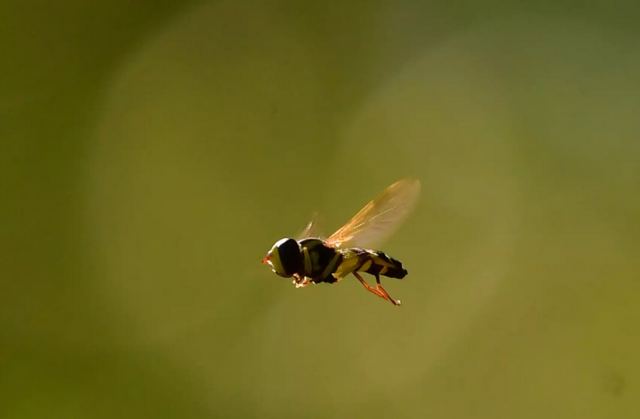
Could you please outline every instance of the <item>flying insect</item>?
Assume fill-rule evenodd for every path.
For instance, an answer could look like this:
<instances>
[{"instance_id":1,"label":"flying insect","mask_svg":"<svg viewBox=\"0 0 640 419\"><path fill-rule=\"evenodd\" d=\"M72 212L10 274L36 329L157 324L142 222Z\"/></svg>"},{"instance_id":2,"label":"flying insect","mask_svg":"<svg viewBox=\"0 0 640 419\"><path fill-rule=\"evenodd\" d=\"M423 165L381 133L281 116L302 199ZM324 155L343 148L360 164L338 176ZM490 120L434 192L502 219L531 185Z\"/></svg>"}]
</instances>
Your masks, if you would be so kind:
<instances>
[{"instance_id":1,"label":"flying insect","mask_svg":"<svg viewBox=\"0 0 640 419\"><path fill-rule=\"evenodd\" d=\"M356 277L365 289L395 305L400 305L400 300L393 299L380 283L380 276L401 279L405 277L408 272L400 261L389 256L381 251L369 248L392 234L406 218L414 207L420 192L420 182L415 179L402 179L387 187L380 195L368 203L345 224L326 239L315 237L312 233L316 223L310 222L298 239L286 237L277 241L262 260L262 263L269 265L274 273L284 278L292 278L292 283L298 288L323 282L332 284L338 282L350 274ZM375 276L376 286L370 286L360 274L367 273Z\"/></svg>"}]
</instances>

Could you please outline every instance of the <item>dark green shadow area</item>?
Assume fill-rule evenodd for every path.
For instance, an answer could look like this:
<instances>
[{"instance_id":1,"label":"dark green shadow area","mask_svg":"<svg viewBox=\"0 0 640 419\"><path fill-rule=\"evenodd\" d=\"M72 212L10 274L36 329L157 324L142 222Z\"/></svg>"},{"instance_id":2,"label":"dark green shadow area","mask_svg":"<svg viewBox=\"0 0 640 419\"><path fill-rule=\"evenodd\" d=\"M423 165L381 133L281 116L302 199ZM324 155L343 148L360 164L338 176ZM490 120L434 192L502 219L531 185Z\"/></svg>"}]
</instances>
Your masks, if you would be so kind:
<instances>
[{"instance_id":1,"label":"dark green shadow area","mask_svg":"<svg viewBox=\"0 0 640 419\"><path fill-rule=\"evenodd\" d=\"M166 417L203 416L203 411L197 396L187 390L189 380L161 356L143 349L124 348L114 340L114 325L109 322L114 310L106 306L96 287L100 279L90 258L91 241L84 228L85 199L81 192L86 162L87 142L92 132L105 85L122 59L150 34L196 2L113 1L17 2L3 1L0 5L0 50L3 56L0 71L1 168L0 245L2 272L0 282L0 356L2 360L0 415L4 417ZM127 330L118 330L118 334L126 336Z\"/></svg>"}]
</instances>

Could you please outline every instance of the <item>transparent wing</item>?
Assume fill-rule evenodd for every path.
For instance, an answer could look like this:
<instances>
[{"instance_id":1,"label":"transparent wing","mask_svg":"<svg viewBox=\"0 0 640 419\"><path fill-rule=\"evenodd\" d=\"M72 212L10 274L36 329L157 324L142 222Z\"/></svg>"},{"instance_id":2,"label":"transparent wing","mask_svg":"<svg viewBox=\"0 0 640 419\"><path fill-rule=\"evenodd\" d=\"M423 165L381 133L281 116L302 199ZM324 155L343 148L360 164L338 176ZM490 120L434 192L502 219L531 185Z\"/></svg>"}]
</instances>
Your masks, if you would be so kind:
<instances>
[{"instance_id":1,"label":"transparent wing","mask_svg":"<svg viewBox=\"0 0 640 419\"><path fill-rule=\"evenodd\" d=\"M319 215L317 212L314 212L309 222L302 231L298 233L296 237L298 240L311 237L315 237L319 238L323 236L320 228Z\"/></svg>"},{"instance_id":2,"label":"transparent wing","mask_svg":"<svg viewBox=\"0 0 640 419\"><path fill-rule=\"evenodd\" d=\"M325 242L329 245L335 247L368 247L380 243L394 232L406 218L414 208L421 189L420 182L416 179L402 179L389 186L377 197L368 203L343 226L329 237Z\"/></svg>"}]
</instances>

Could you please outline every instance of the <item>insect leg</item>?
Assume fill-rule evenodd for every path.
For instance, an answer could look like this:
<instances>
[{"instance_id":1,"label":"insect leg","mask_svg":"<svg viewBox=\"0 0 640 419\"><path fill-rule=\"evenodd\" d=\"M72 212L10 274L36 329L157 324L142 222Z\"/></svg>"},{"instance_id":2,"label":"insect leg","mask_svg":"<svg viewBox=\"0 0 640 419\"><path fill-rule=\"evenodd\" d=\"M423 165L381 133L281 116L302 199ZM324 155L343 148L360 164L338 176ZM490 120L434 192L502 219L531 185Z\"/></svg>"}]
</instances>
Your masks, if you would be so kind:
<instances>
[{"instance_id":1,"label":"insect leg","mask_svg":"<svg viewBox=\"0 0 640 419\"><path fill-rule=\"evenodd\" d=\"M383 287L380 281L380 277L379 274L375 274L377 286L376 284L376 289L384 294L383 298L387 299L393 303L395 305L401 305L401 301L393 299Z\"/></svg>"},{"instance_id":2,"label":"insect leg","mask_svg":"<svg viewBox=\"0 0 640 419\"><path fill-rule=\"evenodd\" d=\"M374 288L369 285L357 272L352 272L353 274L367 290L384 299L390 301L393 305L398 305L401 303L391 298L384 288L378 282L378 286Z\"/></svg>"},{"instance_id":3,"label":"insect leg","mask_svg":"<svg viewBox=\"0 0 640 419\"><path fill-rule=\"evenodd\" d=\"M305 287L313 283L309 278L305 276L303 277L298 274L294 274L293 277L293 281L292 281L296 288L300 288Z\"/></svg>"}]
</instances>

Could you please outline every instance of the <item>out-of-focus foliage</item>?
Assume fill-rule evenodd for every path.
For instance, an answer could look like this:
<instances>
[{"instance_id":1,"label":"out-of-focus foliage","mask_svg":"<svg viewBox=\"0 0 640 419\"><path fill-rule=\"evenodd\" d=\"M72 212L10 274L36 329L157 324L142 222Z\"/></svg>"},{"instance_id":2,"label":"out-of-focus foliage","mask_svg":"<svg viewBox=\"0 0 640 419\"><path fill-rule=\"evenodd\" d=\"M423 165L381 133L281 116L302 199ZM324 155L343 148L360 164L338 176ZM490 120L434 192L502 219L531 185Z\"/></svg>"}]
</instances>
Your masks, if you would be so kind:
<instances>
[{"instance_id":1,"label":"out-of-focus foliage","mask_svg":"<svg viewBox=\"0 0 640 419\"><path fill-rule=\"evenodd\" d=\"M133 2L100 0L51 2L0 1L0 191L0 418L366 417L371 418L635 418L640 410L640 257L640 30L635 2L359 2ZM387 289L405 304L398 309L364 291L355 280L297 290L258 263L273 241L299 231L314 211L320 211L329 233L387 185L403 175L421 178L424 192L414 216L383 249L404 262L410 273L404 281L386 280Z\"/></svg>"}]
</instances>

